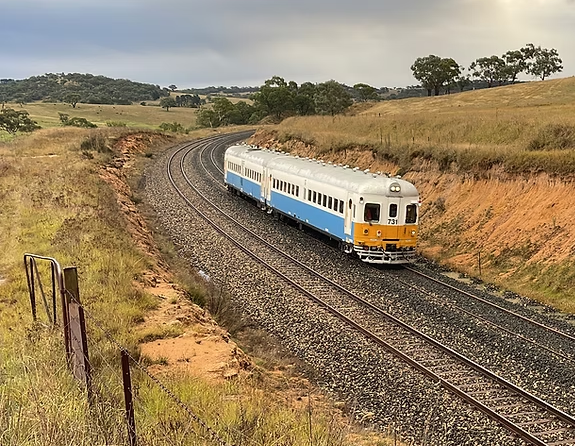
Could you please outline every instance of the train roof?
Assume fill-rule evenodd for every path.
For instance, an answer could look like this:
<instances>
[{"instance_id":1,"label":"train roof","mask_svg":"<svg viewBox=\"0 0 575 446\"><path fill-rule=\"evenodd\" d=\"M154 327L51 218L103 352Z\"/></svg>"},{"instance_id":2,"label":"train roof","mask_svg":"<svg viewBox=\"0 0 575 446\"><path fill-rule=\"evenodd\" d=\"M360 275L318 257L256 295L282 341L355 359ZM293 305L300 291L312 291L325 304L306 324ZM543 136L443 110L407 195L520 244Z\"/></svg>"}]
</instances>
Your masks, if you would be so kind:
<instances>
[{"instance_id":1,"label":"train roof","mask_svg":"<svg viewBox=\"0 0 575 446\"><path fill-rule=\"evenodd\" d=\"M239 145L228 148L226 153L234 155L246 160L280 171L328 184L358 193L384 195L391 195L389 189L392 183L400 184L401 189L400 196L418 196L417 190L413 184L400 178L353 169L346 166L332 164L317 160L295 157L284 153L247 145Z\"/></svg>"}]
</instances>

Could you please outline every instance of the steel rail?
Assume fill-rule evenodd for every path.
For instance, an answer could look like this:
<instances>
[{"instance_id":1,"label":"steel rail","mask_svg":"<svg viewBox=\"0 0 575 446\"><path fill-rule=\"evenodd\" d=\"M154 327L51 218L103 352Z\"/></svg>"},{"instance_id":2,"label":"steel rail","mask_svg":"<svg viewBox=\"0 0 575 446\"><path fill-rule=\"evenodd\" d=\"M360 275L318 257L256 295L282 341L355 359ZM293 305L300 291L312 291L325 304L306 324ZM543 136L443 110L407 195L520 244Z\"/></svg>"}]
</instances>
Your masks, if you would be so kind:
<instances>
[{"instance_id":1,"label":"steel rail","mask_svg":"<svg viewBox=\"0 0 575 446\"><path fill-rule=\"evenodd\" d=\"M452 285L435 278L410 267L404 267L415 274L446 287L489 306L524 321L536 326L557 336L562 337L575 343L575 337L549 326L534 320L508 309L466 291L460 289ZM407 284L399 279L403 283Z\"/></svg>"}]
</instances>

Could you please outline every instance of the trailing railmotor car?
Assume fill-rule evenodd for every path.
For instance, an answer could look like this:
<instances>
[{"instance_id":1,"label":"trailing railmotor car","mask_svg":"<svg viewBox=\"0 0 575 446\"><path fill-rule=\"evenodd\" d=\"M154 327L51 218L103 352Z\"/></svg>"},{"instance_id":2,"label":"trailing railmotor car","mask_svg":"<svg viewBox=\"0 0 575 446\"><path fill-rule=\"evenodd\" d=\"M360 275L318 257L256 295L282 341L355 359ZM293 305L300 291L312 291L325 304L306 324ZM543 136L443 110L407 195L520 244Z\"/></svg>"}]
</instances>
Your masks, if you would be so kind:
<instances>
[{"instance_id":1,"label":"trailing railmotor car","mask_svg":"<svg viewBox=\"0 0 575 446\"><path fill-rule=\"evenodd\" d=\"M280 152L247 145L236 145L228 148L225 154L225 183L229 190L254 199L262 209L289 217L302 225L306 225L338 241L341 249L348 253L355 253L364 262L379 264L399 264L414 261L418 227L419 194L414 185L398 177L394 177L311 159L296 157Z\"/></svg>"}]
</instances>

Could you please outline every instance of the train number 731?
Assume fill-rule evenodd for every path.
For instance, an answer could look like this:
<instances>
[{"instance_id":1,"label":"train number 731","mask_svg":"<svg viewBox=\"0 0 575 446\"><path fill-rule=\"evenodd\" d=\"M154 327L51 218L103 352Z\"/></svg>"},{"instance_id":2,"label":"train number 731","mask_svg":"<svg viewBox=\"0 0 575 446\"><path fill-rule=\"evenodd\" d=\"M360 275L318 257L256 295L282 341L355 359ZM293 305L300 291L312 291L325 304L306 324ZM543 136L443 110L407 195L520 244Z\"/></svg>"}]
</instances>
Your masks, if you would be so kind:
<instances>
[{"instance_id":1,"label":"train number 731","mask_svg":"<svg viewBox=\"0 0 575 446\"><path fill-rule=\"evenodd\" d=\"M392 218L388 218L388 225L397 225L398 221L397 219Z\"/></svg>"}]
</instances>

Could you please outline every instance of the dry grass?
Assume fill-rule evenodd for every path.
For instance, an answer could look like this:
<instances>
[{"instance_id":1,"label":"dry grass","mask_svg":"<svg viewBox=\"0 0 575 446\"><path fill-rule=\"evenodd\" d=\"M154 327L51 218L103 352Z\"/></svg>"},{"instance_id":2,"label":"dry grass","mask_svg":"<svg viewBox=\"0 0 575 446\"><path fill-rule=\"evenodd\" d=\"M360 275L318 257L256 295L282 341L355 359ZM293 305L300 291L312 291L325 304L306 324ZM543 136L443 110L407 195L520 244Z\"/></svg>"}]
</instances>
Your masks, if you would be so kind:
<instances>
[{"instance_id":1,"label":"dry grass","mask_svg":"<svg viewBox=\"0 0 575 446\"><path fill-rule=\"evenodd\" d=\"M355 147L364 147L373 150L383 158L398 163L403 170L411 168L413 158L432 160L443 166L457 168L462 171L483 170L499 163L509 172L544 171L559 175L569 175L575 171L575 149L575 136L575 78L536 82L430 98L417 98L379 103L357 115L330 117L319 116L289 118L276 127L279 140L297 139L312 144L321 152L335 152Z\"/></svg>"},{"instance_id":2,"label":"dry grass","mask_svg":"<svg viewBox=\"0 0 575 446\"><path fill-rule=\"evenodd\" d=\"M41 303L38 307L40 322L32 322L22 261L23 253L29 252L56 257L64 266L75 265L79 269L81 298L91 314L104 323L106 329L137 357L139 350L133 327L157 302L133 283L151 267L152 260L137 249L127 231L114 194L98 175L99 167L111 159L114 153L92 151L90 158L80 149L81 143L95 132L73 128L44 129L0 145L0 296L0 445L127 444L117 347L106 340L88 316L89 347L93 369L95 404L89 408L83 391L71 377L66 364L61 330L49 328ZM256 373L253 379L239 380L219 386L180 376L167 376L163 378L181 399L228 441L244 445L281 444L286 446L308 444L326 446L351 444L344 438L355 429L340 420L336 422L328 412L314 411L310 414L307 406L302 407L280 404L270 388L264 386ZM174 444L205 445L215 444L192 420L145 376L132 369L136 393L137 430L141 443L154 445ZM106 138L113 138L127 131L119 129L97 129ZM176 334L149 332L150 337ZM136 164L141 164L148 158L142 153Z\"/></svg>"}]
</instances>

